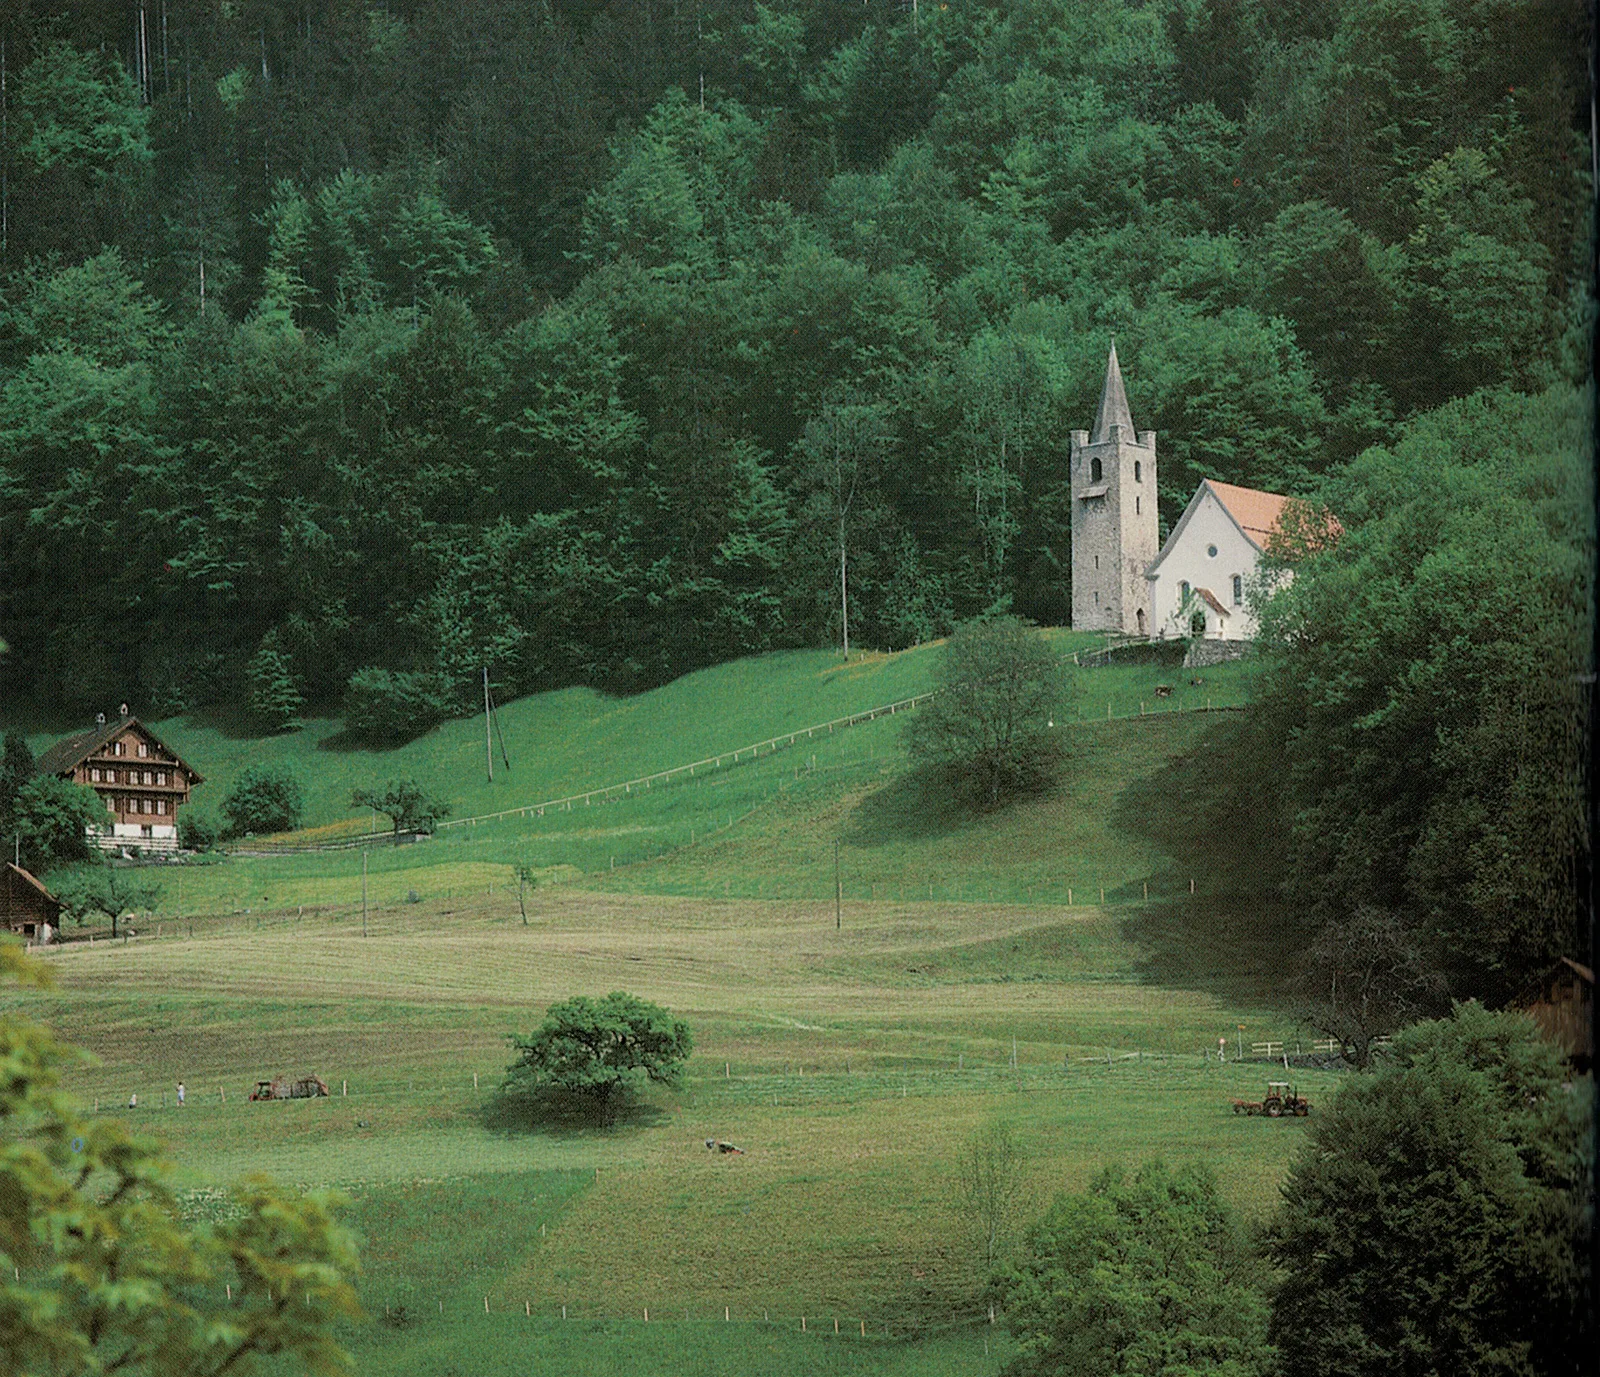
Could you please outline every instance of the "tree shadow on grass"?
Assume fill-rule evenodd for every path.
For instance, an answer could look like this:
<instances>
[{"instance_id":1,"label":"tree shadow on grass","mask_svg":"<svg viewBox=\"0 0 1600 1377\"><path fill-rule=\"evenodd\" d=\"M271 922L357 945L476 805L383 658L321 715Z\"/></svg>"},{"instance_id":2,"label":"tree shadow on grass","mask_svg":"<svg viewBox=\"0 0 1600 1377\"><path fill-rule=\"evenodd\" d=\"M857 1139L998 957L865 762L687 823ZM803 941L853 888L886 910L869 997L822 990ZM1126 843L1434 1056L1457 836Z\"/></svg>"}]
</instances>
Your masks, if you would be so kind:
<instances>
[{"instance_id":1,"label":"tree shadow on grass","mask_svg":"<svg viewBox=\"0 0 1600 1377\"><path fill-rule=\"evenodd\" d=\"M569 1140L612 1135L620 1131L657 1127L668 1120L669 1114L659 1106L631 1095L615 1105L611 1124L602 1123L599 1108L592 1099L553 1089L534 1095L506 1095L496 1090L475 1113L480 1123L490 1133L506 1138L539 1135Z\"/></svg>"},{"instance_id":2,"label":"tree shadow on grass","mask_svg":"<svg viewBox=\"0 0 1600 1377\"><path fill-rule=\"evenodd\" d=\"M842 840L854 847L866 848L909 840L926 840L956 833L984 816L962 799L941 770L931 765L911 769L862 799L845 819Z\"/></svg>"},{"instance_id":3,"label":"tree shadow on grass","mask_svg":"<svg viewBox=\"0 0 1600 1377\"><path fill-rule=\"evenodd\" d=\"M1202 990L1227 1000L1287 1005L1311 928L1284 893L1289 840L1284 761L1249 716L1227 716L1199 736L1188 750L1127 785L1116 801L1116 825L1147 839L1164 858L1148 879L1152 893L1166 897L1141 905L1122 923L1123 933L1146 953L1135 969L1150 983Z\"/></svg>"}]
</instances>

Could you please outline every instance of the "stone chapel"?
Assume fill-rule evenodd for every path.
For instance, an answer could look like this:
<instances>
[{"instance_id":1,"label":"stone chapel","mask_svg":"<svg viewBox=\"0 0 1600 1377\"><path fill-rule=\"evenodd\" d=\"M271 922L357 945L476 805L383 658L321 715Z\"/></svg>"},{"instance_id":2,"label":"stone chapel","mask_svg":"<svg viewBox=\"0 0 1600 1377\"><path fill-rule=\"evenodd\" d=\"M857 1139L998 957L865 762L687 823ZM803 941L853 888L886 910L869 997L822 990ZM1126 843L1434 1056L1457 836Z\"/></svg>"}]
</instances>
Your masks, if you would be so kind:
<instances>
[{"instance_id":1,"label":"stone chapel","mask_svg":"<svg viewBox=\"0 0 1600 1377\"><path fill-rule=\"evenodd\" d=\"M1261 557L1277 533L1285 510L1296 498L1204 479L1164 543L1160 542L1156 492L1156 432L1135 430L1113 341L1093 430L1071 432L1070 456L1073 628L1141 637L1247 641L1256 637L1255 612L1248 595L1257 581ZM1340 529L1336 518L1323 516L1329 538L1337 539Z\"/></svg>"}]
</instances>

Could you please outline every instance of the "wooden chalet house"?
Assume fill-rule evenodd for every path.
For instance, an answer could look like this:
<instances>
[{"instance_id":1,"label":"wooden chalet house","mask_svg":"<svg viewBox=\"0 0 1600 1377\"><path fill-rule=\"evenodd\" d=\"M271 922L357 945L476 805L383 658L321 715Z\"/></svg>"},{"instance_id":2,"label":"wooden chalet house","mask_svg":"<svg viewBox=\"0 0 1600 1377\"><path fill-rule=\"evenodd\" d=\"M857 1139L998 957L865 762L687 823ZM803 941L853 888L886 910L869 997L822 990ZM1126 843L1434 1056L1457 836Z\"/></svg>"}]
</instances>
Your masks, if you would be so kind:
<instances>
[{"instance_id":1,"label":"wooden chalet house","mask_svg":"<svg viewBox=\"0 0 1600 1377\"><path fill-rule=\"evenodd\" d=\"M103 850L136 846L145 851L177 850L177 810L189 801L190 788L204 781L200 775L135 718L125 717L113 723L102 724L54 744L38 760L35 769L93 789L106 806L106 821L95 838Z\"/></svg>"},{"instance_id":2,"label":"wooden chalet house","mask_svg":"<svg viewBox=\"0 0 1600 1377\"><path fill-rule=\"evenodd\" d=\"M42 944L49 943L55 930L59 929L61 905L30 872L8 861L0 869L0 930L20 934L26 938Z\"/></svg>"}]
</instances>

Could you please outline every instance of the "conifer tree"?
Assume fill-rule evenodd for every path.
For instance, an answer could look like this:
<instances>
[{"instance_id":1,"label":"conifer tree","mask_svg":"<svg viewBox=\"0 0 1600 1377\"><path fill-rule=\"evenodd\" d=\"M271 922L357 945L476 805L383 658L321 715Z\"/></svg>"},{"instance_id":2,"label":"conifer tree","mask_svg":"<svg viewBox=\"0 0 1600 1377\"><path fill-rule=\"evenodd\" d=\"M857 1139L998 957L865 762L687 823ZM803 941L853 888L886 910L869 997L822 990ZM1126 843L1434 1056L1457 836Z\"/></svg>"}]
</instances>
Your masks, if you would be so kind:
<instances>
[{"instance_id":1,"label":"conifer tree","mask_svg":"<svg viewBox=\"0 0 1600 1377\"><path fill-rule=\"evenodd\" d=\"M304 697L287 655L282 650L275 630L267 633L247 666L248 710L264 729L273 732L283 732L296 729L301 725L299 714L304 706Z\"/></svg>"}]
</instances>

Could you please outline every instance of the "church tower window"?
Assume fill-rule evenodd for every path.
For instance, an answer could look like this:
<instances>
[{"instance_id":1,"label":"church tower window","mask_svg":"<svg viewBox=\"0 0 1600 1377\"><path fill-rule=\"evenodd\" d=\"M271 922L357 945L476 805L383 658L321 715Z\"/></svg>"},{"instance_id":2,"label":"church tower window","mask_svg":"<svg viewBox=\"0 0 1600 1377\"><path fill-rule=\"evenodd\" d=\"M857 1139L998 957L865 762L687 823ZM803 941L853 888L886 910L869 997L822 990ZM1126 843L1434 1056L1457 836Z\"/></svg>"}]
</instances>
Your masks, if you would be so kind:
<instances>
[{"instance_id":1,"label":"church tower window","mask_svg":"<svg viewBox=\"0 0 1600 1377\"><path fill-rule=\"evenodd\" d=\"M1134 476L1136 482L1142 482L1142 465L1140 460L1134 460Z\"/></svg>"},{"instance_id":2,"label":"church tower window","mask_svg":"<svg viewBox=\"0 0 1600 1377\"><path fill-rule=\"evenodd\" d=\"M1098 456L1091 459L1091 481L1096 482L1102 481L1103 477L1103 467L1101 459Z\"/></svg>"}]
</instances>

